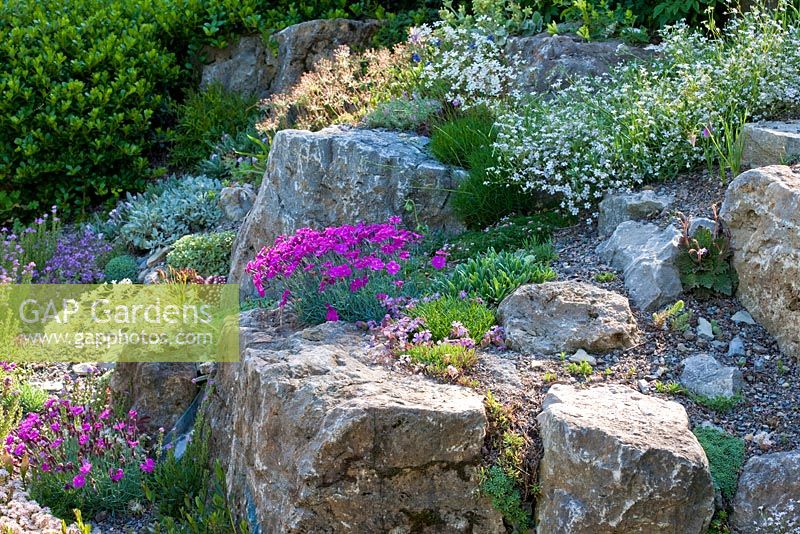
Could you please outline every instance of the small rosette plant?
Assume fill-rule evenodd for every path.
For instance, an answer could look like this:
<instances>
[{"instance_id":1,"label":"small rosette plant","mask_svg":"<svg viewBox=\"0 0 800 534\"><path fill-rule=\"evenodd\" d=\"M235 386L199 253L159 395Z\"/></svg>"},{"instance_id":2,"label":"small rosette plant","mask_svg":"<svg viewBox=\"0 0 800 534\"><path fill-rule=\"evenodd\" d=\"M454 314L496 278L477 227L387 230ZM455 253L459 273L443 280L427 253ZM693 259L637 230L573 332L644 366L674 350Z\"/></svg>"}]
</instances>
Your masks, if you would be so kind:
<instances>
[{"instance_id":1,"label":"small rosette plant","mask_svg":"<svg viewBox=\"0 0 800 534\"><path fill-rule=\"evenodd\" d=\"M43 413L29 413L5 439L4 449L7 456L23 477L33 498L52 509L53 513L63 518L72 518L72 509L79 509L89 518L99 512L122 510L144 499L143 482L145 477L155 469L155 460L147 456L144 442L147 438L139 429L137 412L131 410L125 418L117 419L108 407L100 410L90 405L74 404L68 400L49 399L45 404Z\"/></svg>"},{"instance_id":2,"label":"small rosette plant","mask_svg":"<svg viewBox=\"0 0 800 534\"><path fill-rule=\"evenodd\" d=\"M347 225L316 230L309 228L298 229L293 235L280 235L271 247L265 247L246 268L262 298L269 291L280 298L280 306L290 304L303 322L315 324L327 321L357 321L380 320L387 312L382 302L387 297L400 296L409 290L408 278L412 256L412 250L424 236L400 227L400 217L391 217L386 223ZM443 258L435 263L434 268L443 268Z\"/></svg>"}]
</instances>

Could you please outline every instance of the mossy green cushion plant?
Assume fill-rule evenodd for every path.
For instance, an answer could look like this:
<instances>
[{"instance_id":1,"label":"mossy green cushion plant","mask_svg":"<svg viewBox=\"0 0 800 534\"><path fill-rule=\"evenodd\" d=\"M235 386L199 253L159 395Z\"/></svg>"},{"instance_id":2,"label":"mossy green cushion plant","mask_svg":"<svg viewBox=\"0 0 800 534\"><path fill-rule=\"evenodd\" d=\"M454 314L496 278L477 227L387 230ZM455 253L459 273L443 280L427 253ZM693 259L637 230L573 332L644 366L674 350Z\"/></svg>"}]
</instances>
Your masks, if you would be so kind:
<instances>
[{"instance_id":1,"label":"mossy green cushion plant","mask_svg":"<svg viewBox=\"0 0 800 534\"><path fill-rule=\"evenodd\" d=\"M231 231L215 233L187 235L181 238L174 244L173 249L167 254L167 265L175 269L193 269L202 276L227 275L230 269L230 258L236 233Z\"/></svg>"},{"instance_id":2,"label":"mossy green cushion plant","mask_svg":"<svg viewBox=\"0 0 800 534\"><path fill-rule=\"evenodd\" d=\"M138 263L134 257L129 255L121 255L113 258L107 263L104 271L105 281L110 282L116 282L127 279L136 282L139 272Z\"/></svg>"},{"instance_id":3,"label":"mossy green cushion plant","mask_svg":"<svg viewBox=\"0 0 800 534\"><path fill-rule=\"evenodd\" d=\"M745 444L743 440L713 427L697 427L693 431L708 457L711 474L715 486L726 500L730 501L736 492L739 472L744 462L745 456Z\"/></svg>"}]
</instances>

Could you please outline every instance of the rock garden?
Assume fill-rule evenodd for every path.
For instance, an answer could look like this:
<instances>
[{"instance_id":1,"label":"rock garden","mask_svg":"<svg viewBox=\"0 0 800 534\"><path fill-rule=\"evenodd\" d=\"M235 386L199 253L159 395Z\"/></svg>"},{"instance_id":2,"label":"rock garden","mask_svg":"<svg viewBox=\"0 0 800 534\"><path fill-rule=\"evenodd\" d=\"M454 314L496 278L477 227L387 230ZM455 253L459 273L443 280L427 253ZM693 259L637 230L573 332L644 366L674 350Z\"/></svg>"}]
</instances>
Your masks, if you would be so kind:
<instances>
[{"instance_id":1,"label":"rock garden","mask_svg":"<svg viewBox=\"0 0 800 534\"><path fill-rule=\"evenodd\" d=\"M472 0L380 2L249 0L178 1L13 0L0 5L0 500L1 533L299 533L800 534L800 15L796 2L738 7L720 3ZM12 291L82 284L88 293L161 289L173 296L200 289L217 299L229 287L239 296L233 319L219 328L239 338L234 357L131 358L119 351L92 357L28 358L30 340L15 330ZM46 331L73 313L65 299Z\"/></svg>"}]
</instances>

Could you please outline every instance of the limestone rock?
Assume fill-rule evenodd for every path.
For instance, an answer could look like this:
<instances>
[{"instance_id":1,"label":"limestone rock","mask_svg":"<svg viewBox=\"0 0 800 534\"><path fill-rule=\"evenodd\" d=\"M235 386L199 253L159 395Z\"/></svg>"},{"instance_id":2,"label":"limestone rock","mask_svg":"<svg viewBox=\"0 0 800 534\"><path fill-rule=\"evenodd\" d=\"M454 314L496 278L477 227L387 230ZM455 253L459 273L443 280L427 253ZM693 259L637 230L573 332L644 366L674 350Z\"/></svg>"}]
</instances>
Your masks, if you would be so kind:
<instances>
[{"instance_id":1,"label":"limestone rock","mask_svg":"<svg viewBox=\"0 0 800 534\"><path fill-rule=\"evenodd\" d=\"M674 202L674 195L660 195L651 190L645 190L640 192L630 193L616 193L606 195L599 205L598 226L598 232L601 237L607 237L611 235L620 223L631 220L636 221L651 218L660 214Z\"/></svg>"},{"instance_id":2,"label":"limestone rock","mask_svg":"<svg viewBox=\"0 0 800 534\"><path fill-rule=\"evenodd\" d=\"M216 376L217 387L209 408L213 450L225 468L227 489L238 512L262 532L410 532L424 526L436 532L504 533L501 517L477 491L483 441L487 423L481 396L470 389L403 375L370 363L369 342L351 326L329 322L288 337L264 324L257 309L242 316L242 362L220 365Z\"/></svg>"},{"instance_id":3,"label":"limestone rock","mask_svg":"<svg viewBox=\"0 0 800 534\"><path fill-rule=\"evenodd\" d=\"M114 398L127 403L143 417L149 418L148 425L153 429L161 427L169 430L191 404L197 393L197 387L192 380L197 376L196 363L171 363L151 362L141 363L121 362L117 363L109 384Z\"/></svg>"},{"instance_id":4,"label":"limestone rock","mask_svg":"<svg viewBox=\"0 0 800 534\"><path fill-rule=\"evenodd\" d=\"M527 354L552 355L562 352L572 352L582 349L592 352L600 352L633 346L638 342L639 330L626 298L616 293L581 282L566 281L522 286L504 300L498 308L498 320L503 326L513 348Z\"/></svg>"},{"instance_id":5,"label":"limestone rock","mask_svg":"<svg viewBox=\"0 0 800 534\"><path fill-rule=\"evenodd\" d=\"M740 310L731 317L731 321L738 324L755 325L756 323L750 314L750 313L745 310Z\"/></svg>"},{"instance_id":6,"label":"limestone rock","mask_svg":"<svg viewBox=\"0 0 800 534\"><path fill-rule=\"evenodd\" d=\"M800 156L800 121L777 122L746 123L743 129L743 142L742 165L746 168L750 168L781 164L788 158Z\"/></svg>"},{"instance_id":7,"label":"limestone rock","mask_svg":"<svg viewBox=\"0 0 800 534\"><path fill-rule=\"evenodd\" d=\"M644 395L624 386L612 385L582 390L566 385L554 385L544 399L542 412L538 417L543 446L539 477L541 494L537 502L537 530L540 534L563 533L577 534L662 533L700 534L705 532L714 511L714 491L705 454L690 429L686 412L680 404Z\"/></svg>"},{"instance_id":8,"label":"limestone rock","mask_svg":"<svg viewBox=\"0 0 800 534\"><path fill-rule=\"evenodd\" d=\"M243 220L252 207L254 203L256 195L251 184L246 184L243 186L234 186L224 187L220 193L218 204L226 219L233 222L237 222Z\"/></svg>"},{"instance_id":9,"label":"limestone rock","mask_svg":"<svg viewBox=\"0 0 800 534\"><path fill-rule=\"evenodd\" d=\"M723 397L731 398L740 393L743 384L741 371L737 367L724 366L711 356L704 354L699 354L686 359L684 363L684 368L680 380L682 385L695 394L711 398Z\"/></svg>"},{"instance_id":10,"label":"limestone rock","mask_svg":"<svg viewBox=\"0 0 800 534\"><path fill-rule=\"evenodd\" d=\"M461 227L448 205L450 196L462 177L462 171L441 164L426 152L427 138L394 132L330 127L317 132L286 130L278 132L274 138L265 175L253 208L246 218L238 234L232 256L232 266L229 278L230 283L242 283L245 288L252 287L244 269L262 247L271 244L278 235L291 233L300 228L350 224L360 221L371 223L384 222L391 216L405 215L413 225L413 215L405 211L406 201L413 201L420 220L434 229L457 231Z\"/></svg>"},{"instance_id":11,"label":"limestone rock","mask_svg":"<svg viewBox=\"0 0 800 534\"><path fill-rule=\"evenodd\" d=\"M212 84L219 84L228 91L237 92L262 97L266 95L278 69L278 61L274 54L265 45L261 35L245 35L223 49L208 47L204 51L209 63L202 67L201 87L206 87Z\"/></svg>"},{"instance_id":12,"label":"limestone rock","mask_svg":"<svg viewBox=\"0 0 800 534\"><path fill-rule=\"evenodd\" d=\"M597 251L605 261L615 268L622 271L626 287L634 304L642 310L652 311L674 302L682 290L679 271L675 265L675 261L679 254L680 231L672 225L662 230L653 224L629 221L618 225L612 236L598 247Z\"/></svg>"},{"instance_id":13,"label":"limestone rock","mask_svg":"<svg viewBox=\"0 0 800 534\"><path fill-rule=\"evenodd\" d=\"M285 92L294 86L300 79L303 73L311 71L319 60L332 54L337 48L346 45L353 49L363 49L369 47L371 39L381 26L376 20L360 21L344 19L327 19L307 21L291 26L273 35L278 44L278 68L270 88L271 93Z\"/></svg>"},{"instance_id":14,"label":"limestone rock","mask_svg":"<svg viewBox=\"0 0 800 534\"><path fill-rule=\"evenodd\" d=\"M567 83L570 78L593 75L598 75L608 72L610 67L630 59L647 55L645 50L628 46L619 41L588 41L572 35L551 35L547 33L541 33L533 36L508 38L505 48L506 54L519 57L523 70L521 83L524 90L531 92L549 92L553 84L559 81Z\"/></svg>"},{"instance_id":15,"label":"limestone rock","mask_svg":"<svg viewBox=\"0 0 800 534\"><path fill-rule=\"evenodd\" d=\"M782 351L789 356L800 357L800 174L785 166L771 166L745 172L735 179L728 188L720 214L731 236L731 242L734 253L733 264L739 279L738 298L756 321L767 329L776 339Z\"/></svg>"},{"instance_id":16,"label":"limestone rock","mask_svg":"<svg viewBox=\"0 0 800 534\"><path fill-rule=\"evenodd\" d=\"M753 457L745 464L739 479L738 488L733 505L732 523L737 532L744 534L755 534L792 533L800 532L800 451L796 451L776 453Z\"/></svg>"}]
</instances>

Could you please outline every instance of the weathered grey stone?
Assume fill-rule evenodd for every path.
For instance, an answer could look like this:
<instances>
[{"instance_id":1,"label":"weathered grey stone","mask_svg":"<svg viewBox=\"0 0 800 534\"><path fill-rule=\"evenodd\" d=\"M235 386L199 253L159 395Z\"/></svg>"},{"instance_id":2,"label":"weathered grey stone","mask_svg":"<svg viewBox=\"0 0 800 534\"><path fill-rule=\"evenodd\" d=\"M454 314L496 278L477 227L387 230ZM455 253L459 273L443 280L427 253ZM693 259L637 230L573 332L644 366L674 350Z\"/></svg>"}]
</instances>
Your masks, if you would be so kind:
<instances>
[{"instance_id":1,"label":"weathered grey stone","mask_svg":"<svg viewBox=\"0 0 800 534\"><path fill-rule=\"evenodd\" d=\"M289 336L270 327L261 320L262 309L242 316L242 362L220 365L216 378L216 390L210 401L208 416L211 425L213 449L225 468L227 489L238 512L262 532L411 532L420 527L437 532L505 533L500 516L477 490L482 447L487 423L481 396L470 389L433 382L417 376L405 376L371 362L368 340L349 325L329 323Z\"/></svg>"},{"instance_id":2,"label":"weathered grey stone","mask_svg":"<svg viewBox=\"0 0 800 534\"><path fill-rule=\"evenodd\" d=\"M734 253L733 264L739 279L737 296L756 321L767 329L776 339L782 351L791 356L800 357L800 174L785 166L771 166L745 172L733 181L728 188L720 214L731 236L731 242Z\"/></svg>"},{"instance_id":3,"label":"weathered grey stone","mask_svg":"<svg viewBox=\"0 0 800 534\"><path fill-rule=\"evenodd\" d=\"M800 532L800 451L783 452L752 457L745 465L739 479L738 488L733 505L732 523L735 531L741 534L754 534L795 533Z\"/></svg>"},{"instance_id":4,"label":"weathered grey stone","mask_svg":"<svg viewBox=\"0 0 800 534\"><path fill-rule=\"evenodd\" d=\"M790 121L786 122L766 122L746 124L743 129L743 142L742 165L746 168L751 168L782 164L789 158L800 156L800 121Z\"/></svg>"},{"instance_id":5,"label":"weathered grey stone","mask_svg":"<svg viewBox=\"0 0 800 534\"><path fill-rule=\"evenodd\" d=\"M220 193L218 204L224 215L229 221L237 222L243 220L249 212L253 205L256 197L252 184L246 184L242 186L231 186L223 188Z\"/></svg>"},{"instance_id":6,"label":"weathered grey stone","mask_svg":"<svg viewBox=\"0 0 800 534\"><path fill-rule=\"evenodd\" d=\"M690 236L695 236L696 232L701 228L705 228L713 233L715 229L716 225L715 221L711 219L702 217L695 217L691 219L691 220L688 232Z\"/></svg>"},{"instance_id":7,"label":"weathered grey stone","mask_svg":"<svg viewBox=\"0 0 800 534\"><path fill-rule=\"evenodd\" d=\"M152 429L162 427L169 430L190 405L197 393L197 387L193 381L197 374L195 363L171 363L149 362L143 363L117 362L109 384L114 398L128 404L142 416L149 418L148 423Z\"/></svg>"},{"instance_id":8,"label":"weathered grey stone","mask_svg":"<svg viewBox=\"0 0 800 534\"><path fill-rule=\"evenodd\" d=\"M263 97L270 93L283 92L294 86L305 72L310 72L319 60L330 55L339 47L345 45L355 49L367 48L371 39L380 26L377 21L359 21L343 19L329 19L308 21L291 26L273 35L278 44L277 55L265 45L261 35L245 35L224 49L206 48L205 52L208 62L202 69L201 88L213 83L220 84L227 90Z\"/></svg>"},{"instance_id":9,"label":"weathered grey stone","mask_svg":"<svg viewBox=\"0 0 800 534\"><path fill-rule=\"evenodd\" d=\"M626 298L619 294L596 287L592 285L574 281L566 281L521 286L501 303L498 309L498 319L514 349L529 354L545 356L582 349L594 352L602 352L619 348L627 348L637 344L639 337L639 330Z\"/></svg>"},{"instance_id":10,"label":"weathered grey stone","mask_svg":"<svg viewBox=\"0 0 800 534\"><path fill-rule=\"evenodd\" d=\"M731 321L735 323L740 324L755 325L756 323L750 314L750 313L745 310L740 310L731 317Z\"/></svg>"},{"instance_id":11,"label":"weathered grey stone","mask_svg":"<svg viewBox=\"0 0 800 534\"><path fill-rule=\"evenodd\" d=\"M680 232L672 225L662 230L653 224L628 221L618 225L612 236L598 247L597 251L605 261L615 268L622 271L626 287L634 304L641 309L651 311L673 302L682 290L679 272L674 263L679 253Z\"/></svg>"},{"instance_id":12,"label":"weathered grey stone","mask_svg":"<svg viewBox=\"0 0 800 534\"><path fill-rule=\"evenodd\" d=\"M461 227L449 207L449 197L463 176L463 171L439 163L426 152L427 138L394 132L330 127L317 132L286 130L278 132L274 138L265 175L253 208L245 219L237 237L232 256L232 266L229 278L230 283L242 283L246 292L252 292L252 286L243 269L262 247L271 244L278 235L290 233L302 227L323 227L364 221L370 223L384 222L391 216L405 216L412 225L414 216L404 209L408 201L413 201L420 220L434 229L454 231Z\"/></svg>"},{"instance_id":13,"label":"weathered grey stone","mask_svg":"<svg viewBox=\"0 0 800 534\"><path fill-rule=\"evenodd\" d=\"M566 385L554 385L544 399L542 412L538 417L543 448L539 477L541 492L536 508L538 533L603 534L637 533L660 534L702 534L708 526L714 510L714 491L705 454L689 428L688 417L683 407L677 403L647 396L619 384L582 390Z\"/></svg>"},{"instance_id":14,"label":"weathered grey stone","mask_svg":"<svg viewBox=\"0 0 800 534\"><path fill-rule=\"evenodd\" d=\"M727 352L727 357L731 358L739 356L745 356L746 354L745 345L743 339L737 335L730 341Z\"/></svg>"},{"instance_id":15,"label":"weathered grey stone","mask_svg":"<svg viewBox=\"0 0 800 534\"><path fill-rule=\"evenodd\" d=\"M381 26L376 20L360 21L344 19L311 20L291 26L273 35L278 44L278 68L270 88L271 93L285 92L294 86L305 72L310 72L319 60L329 56L338 48L344 45L356 50L368 47L371 39Z\"/></svg>"},{"instance_id":16,"label":"weathered grey stone","mask_svg":"<svg viewBox=\"0 0 800 534\"><path fill-rule=\"evenodd\" d=\"M201 87L206 87L212 84L218 84L227 90L262 97L266 95L273 80L278 70L278 61L274 54L265 46L261 34L240 36L234 43L222 49L208 47L204 50L208 63L202 67Z\"/></svg>"},{"instance_id":17,"label":"weathered grey stone","mask_svg":"<svg viewBox=\"0 0 800 534\"><path fill-rule=\"evenodd\" d=\"M569 361L573 363L580 363L585 362L589 363L593 367L597 365L597 361L595 357L590 355L583 349L580 349L570 356Z\"/></svg>"},{"instance_id":18,"label":"weathered grey stone","mask_svg":"<svg viewBox=\"0 0 800 534\"><path fill-rule=\"evenodd\" d=\"M598 228L599 235L604 238L610 236L620 223L627 221L634 221L651 218L660 214L674 202L674 195L660 195L651 190L632 193L611 193L606 195L599 205Z\"/></svg>"},{"instance_id":19,"label":"weathered grey stone","mask_svg":"<svg viewBox=\"0 0 800 534\"><path fill-rule=\"evenodd\" d=\"M520 57L523 70L521 82L524 90L531 92L549 92L554 84L561 81L566 84L571 78L604 74L614 65L633 58L646 56L648 52L640 48L630 47L619 41L588 41L573 35L551 35L547 32L527 37L509 37L505 47L506 54Z\"/></svg>"},{"instance_id":20,"label":"weathered grey stone","mask_svg":"<svg viewBox=\"0 0 800 534\"><path fill-rule=\"evenodd\" d=\"M682 385L692 393L710 398L731 398L739 394L743 384L741 371L737 368L722 365L714 358L706 354L699 354L684 360L684 368L680 380Z\"/></svg>"},{"instance_id":21,"label":"weathered grey stone","mask_svg":"<svg viewBox=\"0 0 800 534\"><path fill-rule=\"evenodd\" d=\"M714 337L713 327L711 323L706 319L700 316L698 319L697 333L698 337L708 340L713 340L715 336Z\"/></svg>"}]
</instances>

